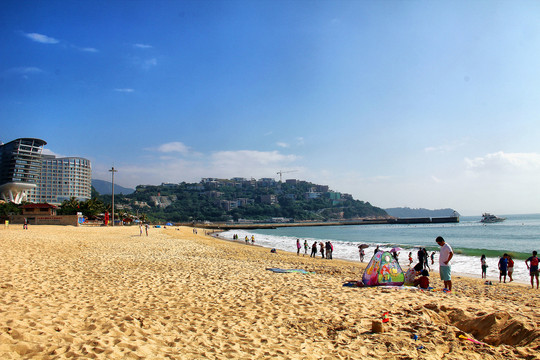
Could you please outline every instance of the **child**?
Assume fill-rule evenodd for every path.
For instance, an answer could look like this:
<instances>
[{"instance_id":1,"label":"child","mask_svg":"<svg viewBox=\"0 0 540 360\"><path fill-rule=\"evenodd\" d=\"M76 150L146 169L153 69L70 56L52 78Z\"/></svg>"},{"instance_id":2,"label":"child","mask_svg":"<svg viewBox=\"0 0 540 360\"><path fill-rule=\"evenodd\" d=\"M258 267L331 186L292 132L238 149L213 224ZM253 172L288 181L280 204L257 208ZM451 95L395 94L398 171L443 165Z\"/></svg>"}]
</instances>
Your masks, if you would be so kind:
<instances>
[{"instance_id":1,"label":"child","mask_svg":"<svg viewBox=\"0 0 540 360\"><path fill-rule=\"evenodd\" d=\"M422 269L421 275L419 279L415 280L415 285L419 285L421 289L428 289L429 287L430 282L429 281L429 274L428 270L424 269L423 271Z\"/></svg>"},{"instance_id":2,"label":"child","mask_svg":"<svg viewBox=\"0 0 540 360\"><path fill-rule=\"evenodd\" d=\"M417 264L413 267L409 268L409 269L404 276L404 285L407 286L413 286L417 280L415 278L417 274L419 274L422 269L421 264Z\"/></svg>"},{"instance_id":3,"label":"child","mask_svg":"<svg viewBox=\"0 0 540 360\"><path fill-rule=\"evenodd\" d=\"M509 279L510 279L509 282L512 282L513 280L512 273L513 275L514 266L514 262L509 254L507 257L508 262L508 266L507 271Z\"/></svg>"},{"instance_id":4,"label":"child","mask_svg":"<svg viewBox=\"0 0 540 360\"><path fill-rule=\"evenodd\" d=\"M487 267L488 267L486 262L486 258L485 254L482 254L481 259L481 260L482 278L486 278L487 274Z\"/></svg>"},{"instance_id":5,"label":"child","mask_svg":"<svg viewBox=\"0 0 540 360\"><path fill-rule=\"evenodd\" d=\"M409 259L409 266L412 264L413 260L412 256L412 252L409 252L408 261Z\"/></svg>"}]
</instances>

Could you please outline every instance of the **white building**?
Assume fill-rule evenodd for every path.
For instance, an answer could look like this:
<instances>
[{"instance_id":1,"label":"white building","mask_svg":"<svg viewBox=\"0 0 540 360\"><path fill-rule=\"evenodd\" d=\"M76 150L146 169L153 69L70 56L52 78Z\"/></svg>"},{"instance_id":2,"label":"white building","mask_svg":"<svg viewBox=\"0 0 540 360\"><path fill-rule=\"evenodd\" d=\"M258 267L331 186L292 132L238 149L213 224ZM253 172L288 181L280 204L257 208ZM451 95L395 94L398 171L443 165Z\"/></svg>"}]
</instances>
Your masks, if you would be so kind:
<instances>
[{"instance_id":1,"label":"white building","mask_svg":"<svg viewBox=\"0 0 540 360\"><path fill-rule=\"evenodd\" d=\"M37 188L31 191L29 195L30 202L39 203L61 204L64 200L68 200L73 197L80 201L85 201L91 198L91 164L89 160L77 157L71 157L57 158L51 155L42 155L42 163L40 176L37 182Z\"/></svg>"}]
</instances>

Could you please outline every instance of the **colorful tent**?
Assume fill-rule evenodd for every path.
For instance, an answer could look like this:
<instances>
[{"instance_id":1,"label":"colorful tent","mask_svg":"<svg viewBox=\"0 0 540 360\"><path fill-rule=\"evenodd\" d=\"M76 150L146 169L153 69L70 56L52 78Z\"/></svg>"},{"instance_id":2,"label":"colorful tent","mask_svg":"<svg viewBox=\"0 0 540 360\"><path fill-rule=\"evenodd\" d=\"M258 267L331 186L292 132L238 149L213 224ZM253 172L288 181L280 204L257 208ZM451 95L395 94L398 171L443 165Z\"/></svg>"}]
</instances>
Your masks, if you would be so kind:
<instances>
[{"instance_id":1,"label":"colorful tent","mask_svg":"<svg viewBox=\"0 0 540 360\"><path fill-rule=\"evenodd\" d=\"M404 282L404 274L399 264L389 252L378 251L373 257L366 268L362 280L365 286L371 286L386 285L401 286Z\"/></svg>"}]
</instances>

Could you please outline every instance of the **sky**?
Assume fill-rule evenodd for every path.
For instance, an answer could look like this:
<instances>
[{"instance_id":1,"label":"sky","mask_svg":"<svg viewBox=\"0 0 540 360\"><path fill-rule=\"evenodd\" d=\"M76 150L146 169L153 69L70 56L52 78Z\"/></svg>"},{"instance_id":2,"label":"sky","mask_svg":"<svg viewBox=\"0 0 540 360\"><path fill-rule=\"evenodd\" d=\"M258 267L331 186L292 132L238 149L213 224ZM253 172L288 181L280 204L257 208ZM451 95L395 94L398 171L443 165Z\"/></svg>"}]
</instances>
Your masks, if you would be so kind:
<instances>
[{"instance_id":1,"label":"sky","mask_svg":"<svg viewBox=\"0 0 540 360\"><path fill-rule=\"evenodd\" d=\"M45 153L88 158L92 163L93 178L111 181L110 167L116 168L115 183L129 188L142 184L198 182L203 178L269 178L298 179L324 185L379 207L452 208L463 215L540 213L540 1L364 1L344 0L170 1L160 0L100 1L51 1L5 0L0 5L0 141L5 143L24 136L46 140Z\"/></svg>"}]
</instances>

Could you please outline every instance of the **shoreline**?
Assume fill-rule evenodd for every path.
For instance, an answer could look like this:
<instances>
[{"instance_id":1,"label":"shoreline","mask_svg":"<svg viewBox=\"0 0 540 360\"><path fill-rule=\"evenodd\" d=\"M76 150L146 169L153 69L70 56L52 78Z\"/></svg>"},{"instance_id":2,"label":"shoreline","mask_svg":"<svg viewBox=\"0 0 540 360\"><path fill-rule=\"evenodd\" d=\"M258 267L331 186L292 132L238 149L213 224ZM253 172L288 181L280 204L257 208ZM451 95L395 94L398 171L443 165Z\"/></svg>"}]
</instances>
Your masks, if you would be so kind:
<instances>
[{"instance_id":1,"label":"shoreline","mask_svg":"<svg viewBox=\"0 0 540 360\"><path fill-rule=\"evenodd\" d=\"M324 261L283 251L273 254L266 248L204 235L202 229L196 234L189 228L149 229L149 236L140 236L137 227L92 228L52 226L35 226L26 231L21 229L0 230L3 258L0 269L0 357L8 359L44 358L93 358L102 360L126 358L219 359L231 358L244 359L346 359L364 357L375 359L415 358L433 360L445 358L450 351L455 358L480 359L535 358L540 344L540 292L521 286L483 286L480 279L460 278L449 295L441 291L442 284L436 276L430 277L435 291L378 287L355 288L343 287L344 282L360 279L362 263L343 260ZM386 311L391 321L382 326L383 332L372 332L372 322L379 322ZM305 269L309 274L271 272L266 268ZM493 346L478 345L458 337L462 335Z\"/></svg>"},{"instance_id":2,"label":"shoreline","mask_svg":"<svg viewBox=\"0 0 540 360\"><path fill-rule=\"evenodd\" d=\"M452 277L461 278L467 278L471 280L491 281L499 283L499 281L497 277L489 276L485 279L482 279L481 275L459 272L452 272ZM208 235L217 239L236 243L247 246L258 246L269 250L273 248L255 243L255 245L247 244L242 239L236 240L219 237L219 234L226 230L213 233ZM361 262L358 260L347 259L338 257L335 257L331 260L338 260L350 263L351 266L358 265L362 268L362 272L367 266L370 261ZM530 282L526 282L521 280L515 280L511 282L501 283L501 285L529 285L530 288ZM430 274L434 274L439 275L438 267L429 270ZM279 251L284 252L290 255L296 255L295 252L287 250L279 249ZM408 265L399 265L405 271L411 267ZM328 259L322 259L319 254L313 259L325 261ZM303 253L301 253L302 257L305 257Z\"/></svg>"}]
</instances>

